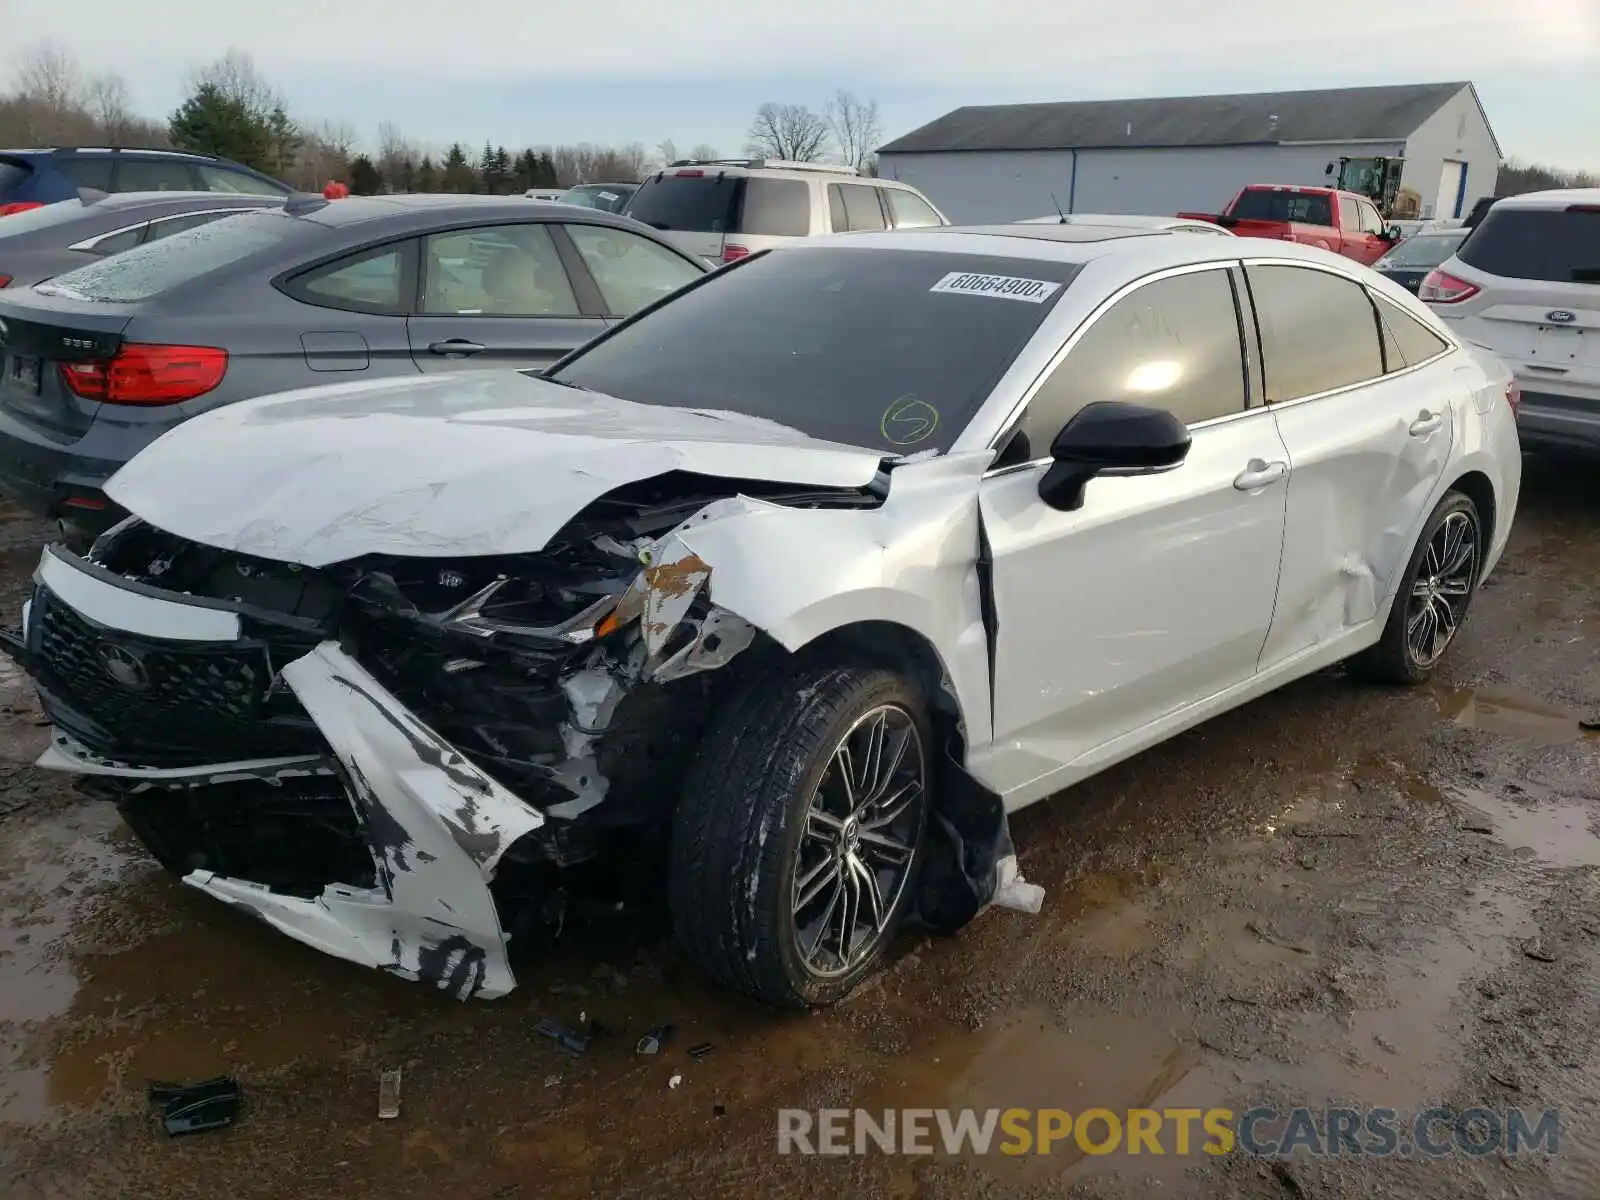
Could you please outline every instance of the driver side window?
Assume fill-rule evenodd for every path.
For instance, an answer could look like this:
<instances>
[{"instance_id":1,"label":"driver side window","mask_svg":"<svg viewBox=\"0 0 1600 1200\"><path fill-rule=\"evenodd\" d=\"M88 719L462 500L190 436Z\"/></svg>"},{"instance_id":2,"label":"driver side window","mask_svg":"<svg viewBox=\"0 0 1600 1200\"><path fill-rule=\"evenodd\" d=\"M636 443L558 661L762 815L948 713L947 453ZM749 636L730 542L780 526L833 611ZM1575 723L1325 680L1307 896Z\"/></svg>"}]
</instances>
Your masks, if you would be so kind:
<instances>
[{"instance_id":1,"label":"driver side window","mask_svg":"<svg viewBox=\"0 0 1600 1200\"><path fill-rule=\"evenodd\" d=\"M1032 398L1018 428L1028 441L1026 456L1008 446L1004 456L1008 463L1044 459L1058 431L1085 405L1100 401L1119 401L1167 409L1190 426L1246 409L1245 360L1233 283L1225 266L1161 279L1139 288L1102 313Z\"/></svg>"}]
</instances>

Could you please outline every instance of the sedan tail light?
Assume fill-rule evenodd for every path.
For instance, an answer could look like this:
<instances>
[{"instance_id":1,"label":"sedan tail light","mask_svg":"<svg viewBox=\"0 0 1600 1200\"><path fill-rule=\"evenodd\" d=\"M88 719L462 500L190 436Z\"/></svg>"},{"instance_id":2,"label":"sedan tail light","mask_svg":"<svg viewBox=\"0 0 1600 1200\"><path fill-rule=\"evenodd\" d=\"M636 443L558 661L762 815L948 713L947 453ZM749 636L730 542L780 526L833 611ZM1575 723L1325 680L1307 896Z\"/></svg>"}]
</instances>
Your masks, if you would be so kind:
<instances>
[{"instance_id":1,"label":"sedan tail light","mask_svg":"<svg viewBox=\"0 0 1600 1200\"><path fill-rule=\"evenodd\" d=\"M13 277L6 274L0 274L0 289L6 288L11 284Z\"/></svg>"},{"instance_id":2,"label":"sedan tail light","mask_svg":"<svg viewBox=\"0 0 1600 1200\"><path fill-rule=\"evenodd\" d=\"M43 207L41 202L18 202L16 203L0 204L0 217Z\"/></svg>"},{"instance_id":3,"label":"sedan tail light","mask_svg":"<svg viewBox=\"0 0 1600 1200\"><path fill-rule=\"evenodd\" d=\"M58 369L63 383L72 393L86 400L112 404L143 405L171 405L198 397L218 387L226 372L229 354L221 348L127 343L110 359L61 362Z\"/></svg>"},{"instance_id":4,"label":"sedan tail light","mask_svg":"<svg viewBox=\"0 0 1600 1200\"><path fill-rule=\"evenodd\" d=\"M723 263L730 263L749 256L750 251L746 246L731 243L724 246L722 257Z\"/></svg>"},{"instance_id":5,"label":"sedan tail light","mask_svg":"<svg viewBox=\"0 0 1600 1200\"><path fill-rule=\"evenodd\" d=\"M1445 304L1461 302L1477 294L1480 290L1477 286L1439 269L1434 269L1423 279L1418 292L1419 299L1427 302Z\"/></svg>"}]
</instances>

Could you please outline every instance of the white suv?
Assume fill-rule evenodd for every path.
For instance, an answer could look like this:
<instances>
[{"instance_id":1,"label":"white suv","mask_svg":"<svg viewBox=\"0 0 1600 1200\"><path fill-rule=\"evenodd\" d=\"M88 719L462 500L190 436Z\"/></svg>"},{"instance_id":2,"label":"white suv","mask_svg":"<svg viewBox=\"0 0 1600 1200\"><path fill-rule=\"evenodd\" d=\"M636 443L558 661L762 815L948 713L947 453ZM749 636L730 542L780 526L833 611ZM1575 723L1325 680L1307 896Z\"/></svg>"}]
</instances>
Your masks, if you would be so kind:
<instances>
[{"instance_id":1,"label":"white suv","mask_svg":"<svg viewBox=\"0 0 1600 1200\"><path fill-rule=\"evenodd\" d=\"M830 233L944 226L950 222L914 187L895 181L861 177L854 168L829 164L762 159L679 160L643 180L623 213L658 230L682 249L714 263L731 262L789 239Z\"/></svg>"},{"instance_id":2,"label":"white suv","mask_svg":"<svg viewBox=\"0 0 1600 1200\"><path fill-rule=\"evenodd\" d=\"M1518 426L1525 445L1600 453L1600 188L1537 192L1498 200L1450 259L1423 280L1418 295L1463 339L1490 348L1510 365L1521 391Z\"/></svg>"}]
</instances>

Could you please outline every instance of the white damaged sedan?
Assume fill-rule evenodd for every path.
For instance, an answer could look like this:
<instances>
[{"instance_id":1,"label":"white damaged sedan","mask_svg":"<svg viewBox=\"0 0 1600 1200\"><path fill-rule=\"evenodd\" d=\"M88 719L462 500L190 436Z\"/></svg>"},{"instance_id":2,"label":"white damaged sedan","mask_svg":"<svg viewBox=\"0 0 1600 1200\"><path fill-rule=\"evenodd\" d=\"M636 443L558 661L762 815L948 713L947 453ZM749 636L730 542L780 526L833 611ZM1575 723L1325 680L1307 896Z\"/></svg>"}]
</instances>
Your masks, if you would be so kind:
<instances>
[{"instance_id":1,"label":"white damaged sedan","mask_svg":"<svg viewBox=\"0 0 1600 1200\"><path fill-rule=\"evenodd\" d=\"M122 469L106 490L130 515L82 556L51 546L8 649L31 673L55 731L40 766L91 776L161 863L195 887L314 947L466 997L496 997L516 986L506 946L569 871L606 871L620 843L664 846L672 920L684 949L721 982L769 1003L795 1007L836 1001L873 971L906 919L951 931L990 905L1029 907L1039 894L1018 876L1005 815L1286 682L1345 659L1364 678L1419 683L1440 662L1507 541L1518 499L1520 461L1510 375L1391 282L1336 256L1285 243L1066 224L804 238L725 268L614 328L546 373L462 373L316 389L222 407L177 427Z\"/></svg>"}]
</instances>

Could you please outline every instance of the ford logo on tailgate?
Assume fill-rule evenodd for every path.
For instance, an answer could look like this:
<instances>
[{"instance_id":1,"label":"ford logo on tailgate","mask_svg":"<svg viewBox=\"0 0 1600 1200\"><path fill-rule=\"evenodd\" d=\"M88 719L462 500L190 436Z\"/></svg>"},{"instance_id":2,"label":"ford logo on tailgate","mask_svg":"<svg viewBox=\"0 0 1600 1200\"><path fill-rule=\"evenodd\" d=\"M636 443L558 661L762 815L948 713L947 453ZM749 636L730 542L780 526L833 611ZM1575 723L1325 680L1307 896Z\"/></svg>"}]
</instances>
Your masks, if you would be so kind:
<instances>
[{"instance_id":1,"label":"ford logo on tailgate","mask_svg":"<svg viewBox=\"0 0 1600 1200\"><path fill-rule=\"evenodd\" d=\"M1557 324L1569 324L1573 323L1578 319L1574 312L1566 310L1551 310L1546 315L1546 319L1551 322Z\"/></svg>"}]
</instances>

